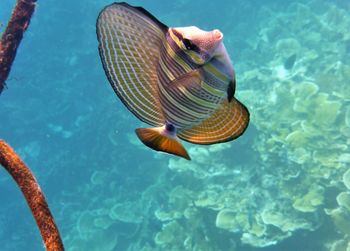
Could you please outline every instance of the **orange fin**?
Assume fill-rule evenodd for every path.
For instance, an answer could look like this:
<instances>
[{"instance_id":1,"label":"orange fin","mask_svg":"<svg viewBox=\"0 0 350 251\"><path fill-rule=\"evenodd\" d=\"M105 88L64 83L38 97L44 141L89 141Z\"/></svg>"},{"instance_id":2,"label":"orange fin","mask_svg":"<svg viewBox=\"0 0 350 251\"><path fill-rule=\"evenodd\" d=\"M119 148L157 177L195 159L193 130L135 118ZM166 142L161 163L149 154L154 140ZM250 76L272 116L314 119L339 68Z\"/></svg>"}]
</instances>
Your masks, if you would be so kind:
<instances>
[{"instance_id":1,"label":"orange fin","mask_svg":"<svg viewBox=\"0 0 350 251\"><path fill-rule=\"evenodd\" d=\"M225 100L221 106L208 118L192 128L183 130L178 132L178 137L183 140L196 144L212 144L230 141L238 137L243 134L247 127L249 123L249 112L247 108L234 97L231 101Z\"/></svg>"},{"instance_id":2,"label":"orange fin","mask_svg":"<svg viewBox=\"0 0 350 251\"><path fill-rule=\"evenodd\" d=\"M177 138L176 136L173 136L167 133L163 127L156 128L139 128L135 130L136 133L140 140L147 146L157 151L160 151L176 155L184 158L190 161L190 157L184 147Z\"/></svg>"}]
</instances>

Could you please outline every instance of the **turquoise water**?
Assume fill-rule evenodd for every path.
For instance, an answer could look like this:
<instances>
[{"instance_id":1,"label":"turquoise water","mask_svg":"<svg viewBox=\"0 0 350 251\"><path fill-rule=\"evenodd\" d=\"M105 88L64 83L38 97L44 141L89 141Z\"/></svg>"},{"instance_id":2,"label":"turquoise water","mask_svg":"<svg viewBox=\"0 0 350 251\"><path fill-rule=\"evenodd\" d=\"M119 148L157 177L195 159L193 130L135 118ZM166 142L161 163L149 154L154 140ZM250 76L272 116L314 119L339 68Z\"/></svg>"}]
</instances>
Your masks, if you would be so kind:
<instances>
[{"instance_id":1,"label":"turquoise water","mask_svg":"<svg viewBox=\"0 0 350 251\"><path fill-rule=\"evenodd\" d=\"M12 145L34 172L44 192L61 233L66 250L169 251L195 250L200 251L346 251L350 240L350 82L350 4L346 1L309 0L286 3L276 0L256 1L127 1L133 5L141 5L166 24L173 27L195 25L206 30L219 29L224 33L224 42L233 62L237 76L236 96L250 109L251 122L245 134L233 142L210 146L186 145L192 158L191 162L152 151L141 144L134 133L134 129L144 125L127 110L115 95L106 78L98 54L95 24L98 13L110 1L48 1L40 1L20 47L7 84L8 88L0 97L0 137ZM7 173L0 168L0 250L44 250L39 232L21 193ZM0 11L1 30L3 30L15 1L2 0Z\"/></svg>"}]
</instances>

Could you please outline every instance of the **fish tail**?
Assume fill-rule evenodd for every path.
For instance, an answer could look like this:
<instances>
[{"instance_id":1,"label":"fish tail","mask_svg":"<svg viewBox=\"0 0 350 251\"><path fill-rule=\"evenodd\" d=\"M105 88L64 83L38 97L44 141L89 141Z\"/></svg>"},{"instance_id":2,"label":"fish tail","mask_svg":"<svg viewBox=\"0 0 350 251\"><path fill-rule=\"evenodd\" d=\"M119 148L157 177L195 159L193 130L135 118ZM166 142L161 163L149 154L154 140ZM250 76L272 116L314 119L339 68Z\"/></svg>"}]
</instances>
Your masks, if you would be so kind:
<instances>
[{"instance_id":1,"label":"fish tail","mask_svg":"<svg viewBox=\"0 0 350 251\"><path fill-rule=\"evenodd\" d=\"M159 127L155 128L139 128L135 130L138 137L145 145L157 151L160 151L176 155L184 158L190 161L190 157L184 147L180 142L177 137L168 133L164 127Z\"/></svg>"}]
</instances>

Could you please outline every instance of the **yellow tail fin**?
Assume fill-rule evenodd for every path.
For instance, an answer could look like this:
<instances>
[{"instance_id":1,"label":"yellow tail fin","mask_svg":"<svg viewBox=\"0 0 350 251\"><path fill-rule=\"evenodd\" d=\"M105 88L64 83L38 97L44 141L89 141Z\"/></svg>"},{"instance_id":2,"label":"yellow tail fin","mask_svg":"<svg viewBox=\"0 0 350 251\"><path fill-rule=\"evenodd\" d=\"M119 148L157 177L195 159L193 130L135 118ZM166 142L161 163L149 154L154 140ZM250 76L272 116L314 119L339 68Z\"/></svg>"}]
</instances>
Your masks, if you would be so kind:
<instances>
[{"instance_id":1,"label":"yellow tail fin","mask_svg":"<svg viewBox=\"0 0 350 251\"><path fill-rule=\"evenodd\" d=\"M163 128L139 128L135 130L135 131L140 140L147 146L157 151L160 151L176 155L184 158L188 160L190 160L190 156L188 154L186 150L177 138L176 136L169 135L165 132Z\"/></svg>"}]
</instances>

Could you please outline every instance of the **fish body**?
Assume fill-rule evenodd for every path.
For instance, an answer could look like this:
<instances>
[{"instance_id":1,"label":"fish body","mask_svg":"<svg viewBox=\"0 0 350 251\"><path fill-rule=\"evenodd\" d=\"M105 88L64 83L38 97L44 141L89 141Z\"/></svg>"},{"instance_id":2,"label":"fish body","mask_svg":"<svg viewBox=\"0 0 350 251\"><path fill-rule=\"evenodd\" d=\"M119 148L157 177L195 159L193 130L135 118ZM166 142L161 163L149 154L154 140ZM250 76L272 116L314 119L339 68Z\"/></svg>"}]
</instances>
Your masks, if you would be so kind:
<instances>
[{"instance_id":1,"label":"fish body","mask_svg":"<svg viewBox=\"0 0 350 251\"><path fill-rule=\"evenodd\" d=\"M134 7L124 3L115 3L106 7L100 14L97 21L97 32L99 43L99 51L106 74L115 92L131 112L144 122L154 126L154 128L136 128L136 134L144 144L155 150L174 154L189 159L189 155L179 140L179 138L195 144L211 144L229 141L241 135L247 127L249 122L249 113L246 107L234 98L235 88L235 74L231 61L223 43L223 35L219 30L205 31L193 26L188 27L170 28L162 23L142 7Z\"/></svg>"},{"instance_id":2,"label":"fish body","mask_svg":"<svg viewBox=\"0 0 350 251\"><path fill-rule=\"evenodd\" d=\"M180 131L194 126L210 116L218 107L227 96L228 85L234 77L233 68L227 70L226 74L221 71L226 65L211 57L217 50L221 49L223 54L226 52L221 42L222 38L222 34L216 30L212 32L204 32L195 27L186 27L184 28L175 28L171 29L167 32L161 48L161 54L158 71L159 85L159 94L162 110L166 118L167 122L173 125ZM183 36L187 34L191 34L191 43L197 43L196 47L187 49L183 43L183 39L190 39ZM200 41L195 40L198 37L208 43L206 51L200 51ZM197 33L197 36L192 35Z\"/></svg>"}]
</instances>

